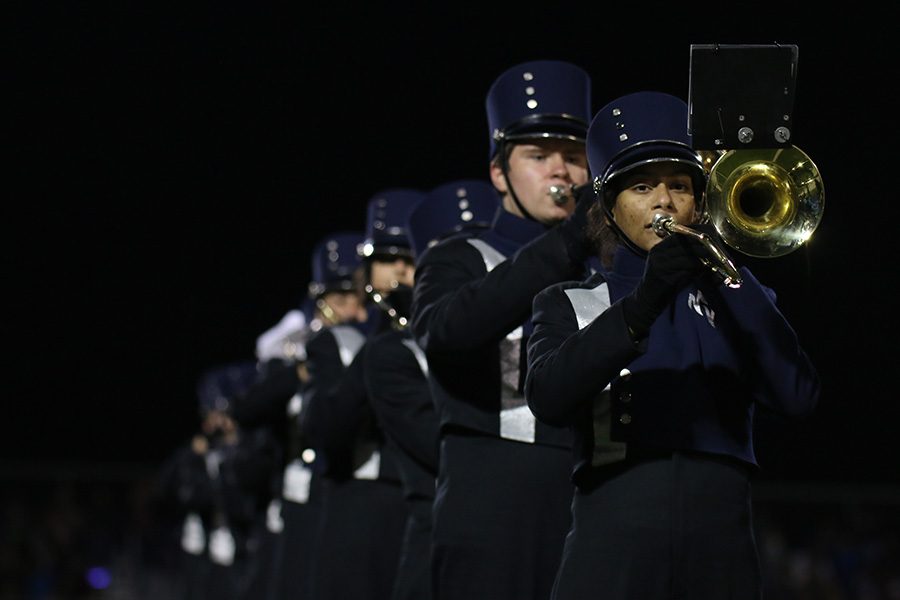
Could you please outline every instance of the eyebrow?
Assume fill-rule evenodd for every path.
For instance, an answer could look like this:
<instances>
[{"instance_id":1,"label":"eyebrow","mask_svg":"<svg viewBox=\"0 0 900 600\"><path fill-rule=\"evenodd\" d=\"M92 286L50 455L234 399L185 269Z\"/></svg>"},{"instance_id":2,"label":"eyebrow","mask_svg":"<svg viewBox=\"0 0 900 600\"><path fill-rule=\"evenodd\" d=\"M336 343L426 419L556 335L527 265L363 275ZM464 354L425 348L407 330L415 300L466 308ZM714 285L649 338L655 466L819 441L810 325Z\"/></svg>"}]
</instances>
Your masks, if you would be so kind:
<instances>
[{"instance_id":1,"label":"eyebrow","mask_svg":"<svg viewBox=\"0 0 900 600\"><path fill-rule=\"evenodd\" d=\"M635 183L648 180L658 180L669 177L684 177L691 178L690 173L680 170L661 172L646 170L639 170L624 177L623 183L628 186L632 185Z\"/></svg>"},{"instance_id":2,"label":"eyebrow","mask_svg":"<svg viewBox=\"0 0 900 600\"><path fill-rule=\"evenodd\" d=\"M559 152L568 154L573 153L584 154L586 151L585 147L569 140L561 140L550 138L545 139L541 139L524 142L517 144L523 149L538 149L544 151L548 151Z\"/></svg>"}]
</instances>

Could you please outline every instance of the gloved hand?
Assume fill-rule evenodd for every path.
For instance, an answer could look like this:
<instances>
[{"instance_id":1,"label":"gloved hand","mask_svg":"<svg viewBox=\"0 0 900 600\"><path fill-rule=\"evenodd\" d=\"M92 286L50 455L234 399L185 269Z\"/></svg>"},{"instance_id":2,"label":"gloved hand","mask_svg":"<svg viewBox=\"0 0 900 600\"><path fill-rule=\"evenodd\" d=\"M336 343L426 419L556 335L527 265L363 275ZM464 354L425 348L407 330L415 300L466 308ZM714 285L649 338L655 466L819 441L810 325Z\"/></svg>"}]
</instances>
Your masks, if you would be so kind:
<instances>
[{"instance_id":1,"label":"gloved hand","mask_svg":"<svg viewBox=\"0 0 900 600\"><path fill-rule=\"evenodd\" d=\"M735 256L729 251L730 246L726 243L717 229L710 223L692 224L690 228L705 235L713 245L718 249L718 253L704 246L702 256L706 256L711 266L715 264L716 268L707 270L707 278L710 285L715 286L722 284L725 279L723 272L731 273L730 269L724 267L722 258L734 268L737 284L734 277L729 277L729 285L733 287L740 285L741 278L738 265L735 260Z\"/></svg>"},{"instance_id":2,"label":"gloved hand","mask_svg":"<svg viewBox=\"0 0 900 600\"><path fill-rule=\"evenodd\" d=\"M706 248L700 241L690 236L676 233L668 236L649 251L642 280L631 294L621 300L626 323L636 339L640 339L646 336L654 321L673 300L679 291L698 277L706 273L710 269L699 259L708 255Z\"/></svg>"},{"instance_id":3,"label":"gloved hand","mask_svg":"<svg viewBox=\"0 0 900 600\"><path fill-rule=\"evenodd\" d=\"M599 200L593 188L593 183L590 181L583 185L575 188L573 192L576 202L575 210L568 218L559 225L560 232L565 241L568 255L573 264L581 264L596 252L587 234L588 216L588 210Z\"/></svg>"}]
</instances>

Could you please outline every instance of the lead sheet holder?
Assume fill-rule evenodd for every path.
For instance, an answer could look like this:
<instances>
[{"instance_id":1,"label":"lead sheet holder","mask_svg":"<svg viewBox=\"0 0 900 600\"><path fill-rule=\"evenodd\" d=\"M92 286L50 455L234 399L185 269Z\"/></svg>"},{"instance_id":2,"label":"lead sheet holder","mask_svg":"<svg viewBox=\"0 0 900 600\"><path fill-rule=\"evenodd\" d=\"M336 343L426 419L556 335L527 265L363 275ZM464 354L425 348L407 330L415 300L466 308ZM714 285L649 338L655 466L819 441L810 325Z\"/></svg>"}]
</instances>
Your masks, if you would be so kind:
<instances>
[{"instance_id":1,"label":"lead sheet holder","mask_svg":"<svg viewBox=\"0 0 900 600\"><path fill-rule=\"evenodd\" d=\"M751 149L790 147L793 127L793 110L797 72L798 50L797 45L747 45L691 44L690 59L688 113L688 131L692 136L694 148L700 150Z\"/></svg>"}]
</instances>

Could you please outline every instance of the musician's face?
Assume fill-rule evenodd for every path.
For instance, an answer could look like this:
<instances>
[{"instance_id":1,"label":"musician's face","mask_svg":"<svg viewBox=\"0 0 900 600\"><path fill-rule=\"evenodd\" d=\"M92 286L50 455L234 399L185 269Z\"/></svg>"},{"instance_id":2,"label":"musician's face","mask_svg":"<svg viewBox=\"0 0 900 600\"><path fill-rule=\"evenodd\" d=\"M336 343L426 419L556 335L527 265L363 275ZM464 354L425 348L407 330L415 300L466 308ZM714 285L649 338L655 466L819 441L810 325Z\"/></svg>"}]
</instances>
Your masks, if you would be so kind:
<instances>
[{"instance_id":1,"label":"musician's face","mask_svg":"<svg viewBox=\"0 0 900 600\"><path fill-rule=\"evenodd\" d=\"M537 139L513 145L509 158L509 182L523 206L535 219L547 225L552 225L564 219L573 212L575 203L571 193L564 205L557 204L549 193L551 186L560 186L568 191L571 186L585 184L589 176L584 144L568 140L548 139ZM519 216L523 216L511 196L499 162L493 160L490 171L492 183L503 195L503 205L506 210Z\"/></svg>"},{"instance_id":2,"label":"musician's face","mask_svg":"<svg viewBox=\"0 0 900 600\"><path fill-rule=\"evenodd\" d=\"M647 251L662 240L654 231L651 225L654 215L660 213L672 216L677 223L686 225L694 222L697 216L692 178L676 162L664 162L645 165L623 175L622 190L618 193L612 213L617 225L637 246Z\"/></svg>"},{"instance_id":3,"label":"musician's face","mask_svg":"<svg viewBox=\"0 0 900 600\"><path fill-rule=\"evenodd\" d=\"M322 298L334 314L337 322L342 323L354 321L364 322L367 318L367 314L365 308L364 303L359 293L352 291L335 291L326 293Z\"/></svg>"},{"instance_id":4,"label":"musician's face","mask_svg":"<svg viewBox=\"0 0 900 600\"><path fill-rule=\"evenodd\" d=\"M414 267L411 261L399 257L392 260L387 260L377 259L372 261L370 275L370 283L375 290L385 294L401 285L412 287L414 276Z\"/></svg>"}]
</instances>

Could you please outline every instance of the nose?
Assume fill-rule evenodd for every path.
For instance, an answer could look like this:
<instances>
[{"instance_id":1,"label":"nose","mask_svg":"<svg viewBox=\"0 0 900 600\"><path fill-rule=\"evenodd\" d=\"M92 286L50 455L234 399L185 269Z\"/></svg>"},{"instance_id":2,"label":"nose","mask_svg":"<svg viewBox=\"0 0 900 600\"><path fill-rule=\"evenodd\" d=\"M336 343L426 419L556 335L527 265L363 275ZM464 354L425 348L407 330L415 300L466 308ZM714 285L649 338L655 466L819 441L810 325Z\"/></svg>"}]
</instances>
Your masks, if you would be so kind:
<instances>
[{"instance_id":1,"label":"nose","mask_svg":"<svg viewBox=\"0 0 900 600\"><path fill-rule=\"evenodd\" d=\"M548 164L552 175L563 178L568 177L569 173L567 166L567 163L563 154L559 152L552 152L547 158Z\"/></svg>"},{"instance_id":2,"label":"nose","mask_svg":"<svg viewBox=\"0 0 900 600\"><path fill-rule=\"evenodd\" d=\"M674 201L670 190L665 183L659 183L654 190L656 201L653 208L660 208L665 209L674 207Z\"/></svg>"}]
</instances>

